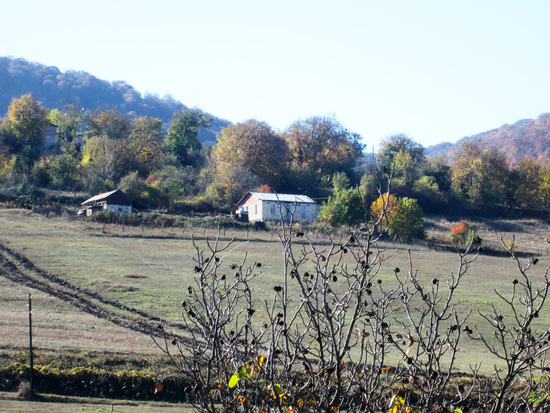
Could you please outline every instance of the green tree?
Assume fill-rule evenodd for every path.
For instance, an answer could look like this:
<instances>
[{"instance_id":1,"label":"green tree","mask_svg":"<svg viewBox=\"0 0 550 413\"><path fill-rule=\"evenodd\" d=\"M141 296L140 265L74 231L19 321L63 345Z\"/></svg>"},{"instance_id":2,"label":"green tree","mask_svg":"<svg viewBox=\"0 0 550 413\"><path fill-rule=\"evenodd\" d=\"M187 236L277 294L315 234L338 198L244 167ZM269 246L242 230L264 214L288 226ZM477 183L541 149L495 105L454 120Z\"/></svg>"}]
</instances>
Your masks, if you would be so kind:
<instances>
[{"instance_id":1,"label":"green tree","mask_svg":"<svg viewBox=\"0 0 550 413\"><path fill-rule=\"evenodd\" d=\"M448 192L451 188L452 184L452 172L451 168L447 163L444 157L440 155L434 158L430 158L426 160L424 172L425 175L433 177L435 180L439 189L444 192Z\"/></svg>"},{"instance_id":2,"label":"green tree","mask_svg":"<svg viewBox=\"0 0 550 413\"><path fill-rule=\"evenodd\" d=\"M217 167L224 165L239 165L248 170L256 177L261 184L266 184L276 190L280 190L285 171L288 153L286 142L278 135L272 129L267 123L254 120L249 120L223 129L218 139L218 144L212 152L212 159Z\"/></svg>"},{"instance_id":3,"label":"green tree","mask_svg":"<svg viewBox=\"0 0 550 413\"><path fill-rule=\"evenodd\" d=\"M440 190L436 180L433 176L424 175L414 183L413 190L414 193L424 210L429 210L433 212L439 212L445 205L445 198Z\"/></svg>"},{"instance_id":4,"label":"green tree","mask_svg":"<svg viewBox=\"0 0 550 413\"><path fill-rule=\"evenodd\" d=\"M424 227L423 212L416 199L406 198L397 198L393 195L382 194L371 206L371 210L373 222L380 222L381 229L387 230L390 235L398 239L423 238L425 237Z\"/></svg>"},{"instance_id":5,"label":"green tree","mask_svg":"<svg viewBox=\"0 0 550 413\"><path fill-rule=\"evenodd\" d=\"M348 189L349 185L349 179L346 173L344 172L338 172L333 175L332 179L333 189L333 193L336 194L345 190Z\"/></svg>"},{"instance_id":6,"label":"green tree","mask_svg":"<svg viewBox=\"0 0 550 413\"><path fill-rule=\"evenodd\" d=\"M410 188L413 186L415 181L421 177L422 173L422 164L412 156L410 152L400 149L397 153L393 158L394 172L394 177L399 178L403 184Z\"/></svg>"},{"instance_id":7,"label":"green tree","mask_svg":"<svg viewBox=\"0 0 550 413\"><path fill-rule=\"evenodd\" d=\"M326 117L313 117L305 120L297 121L284 132L284 137L288 144L293 181L292 185L295 190L302 192L306 191L313 192L329 192L331 178L335 172L345 172L353 181L355 176L355 166L362 156L363 146L360 141L360 136L347 130L335 119Z\"/></svg>"},{"instance_id":8,"label":"green tree","mask_svg":"<svg viewBox=\"0 0 550 413\"><path fill-rule=\"evenodd\" d=\"M183 167L188 165L195 166L199 163L201 144L198 137L200 130L209 126L212 121L211 117L199 109L185 109L173 115L173 119L169 127L165 143L167 152L175 155Z\"/></svg>"},{"instance_id":9,"label":"green tree","mask_svg":"<svg viewBox=\"0 0 550 413\"><path fill-rule=\"evenodd\" d=\"M197 175L191 166L181 167L177 161L177 165L173 164L167 164L158 172L150 176L149 179L150 184L159 191L160 197L165 207L170 207L172 202L185 195L195 195L198 193L197 184Z\"/></svg>"},{"instance_id":10,"label":"green tree","mask_svg":"<svg viewBox=\"0 0 550 413\"><path fill-rule=\"evenodd\" d=\"M333 197L329 197L328 201L322 205L321 209L318 216L319 220L333 227L340 225L354 226L364 223L367 215L363 198L358 188L350 188L338 191Z\"/></svg>"},{"instance_id":11,"label":"green tree","mask_svg":"<svg viewBox=\"0 0 550 413\"><path fill-rule=\"evenodd\" d=\"M83 120L82 114L84 110L77 105L72 104L60 109L53 109L50 113L50 119L53 124L57 126L57 134L60 147L65 147L77 141L78 129L81 127Z\"/></svg>"},{"instance_id":12,"label":"green tree","mask_svg":"<svg viewBox=\"0 0 550 413\"><path fill-rule=\"evenodd\" d=\"M53 185L60 189L73 189L79 186L81 182L81 169L79 153L73 148L69 146L66 146L61 154L55 157L51 166L51 171L50 173Z\"/></svg>"}]
</instances>

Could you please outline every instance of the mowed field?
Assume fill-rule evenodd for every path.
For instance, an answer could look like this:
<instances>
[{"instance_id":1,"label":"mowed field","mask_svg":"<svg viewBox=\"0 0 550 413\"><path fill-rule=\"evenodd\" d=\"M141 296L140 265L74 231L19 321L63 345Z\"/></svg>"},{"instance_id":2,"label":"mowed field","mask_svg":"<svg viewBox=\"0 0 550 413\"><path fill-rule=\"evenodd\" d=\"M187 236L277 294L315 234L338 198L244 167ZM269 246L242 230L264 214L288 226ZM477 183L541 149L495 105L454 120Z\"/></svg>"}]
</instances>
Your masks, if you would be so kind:
<instances>
[{"instance_id":1,"label":"mowed field","mask_svg":"<svg viewBox=\"0 0 550 413\"><path fill-rule=\"evenodd\" d=\"M102 225L63 217L47 218L26 210L0 209L0 243L25 257L41 269L87 292L95 294L90 300L102 306L102 299L123 304L127 307L159 319L176 329L181 317L181 301L185 297L188 286L193 285L195 249L192 240L201 248L207 248L206 239L215 240L218 231L199 228L172 229L124 228L118 225L106 225L104 234ZM28 342L27 307L28 293L33 297L34 344L37 349L106 352L127 354L156 355L161 354L149 336L113 323L76 308L74 303L0 276L0 350L25 349ZM457 297L457 308L463 314L472 311L468 324L484 333L490 331L477 312L490 313L494 304L506 316L507 310L494 293L495 288L506 296L511 293L513 279L520 277L515 262L508 257L482 255L469 268ZM282 283L282 250L276 233L228 230L220 234L221 242L227 242L234 237L234 243L220 256L230 275L230 264L239 264L246 254L247 262L262 262L261 274L252 285L252 294L259 308L273 297L273 287ZM458 269L457 253L431 250L423 243L411 244L381 243L387 260L379 276L389 288L395 284L394 267L408 270L410 250L413 269L429 286L434 277L444 283ZM519 250L530 252L541 260L530 272L535 284L542 286L545 270L550 263L547 239L550 227L542 221L525 220L521 221L479 221L479 232L486 245L497 248L501 234L507 241L515 234ZM479 344L464 336L457 369L467 373L471 364L482 363L482 371L491 372L496 361ZM429 235L446 236L453 223L439 218L427 219ZM328 248L327 239L320 233L307 234L320 249ZM550 323L550 308L539 317L536 328L547 328ZM138 319L143 318L134 312L110 306L110 311ZM338 242L346 238L346 234L334 234L333 241Z\"/></svg>"}]
</instances>

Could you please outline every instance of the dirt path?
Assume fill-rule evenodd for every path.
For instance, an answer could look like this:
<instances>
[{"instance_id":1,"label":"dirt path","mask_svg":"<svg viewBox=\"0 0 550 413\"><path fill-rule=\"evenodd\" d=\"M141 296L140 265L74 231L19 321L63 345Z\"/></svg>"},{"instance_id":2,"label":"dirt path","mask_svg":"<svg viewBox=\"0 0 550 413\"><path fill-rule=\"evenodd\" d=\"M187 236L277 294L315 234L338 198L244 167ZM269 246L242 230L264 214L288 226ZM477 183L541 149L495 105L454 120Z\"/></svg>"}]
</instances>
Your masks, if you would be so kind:
<instances>
[{"instance_id":1,"label":"dirt path","mask_svg":"<svg viewBox=\"0 0 550 413\"><path fill-rule=\"evenodd\" d=\"M38 267L26 257L0 243L0 275L9 280L43 292L64 301L81 310L98 318L103 319L122 327L150 336L163 338L167 327L173 329L182 330L182 326L148 314L140 310L132 308L118 302L102 297L95 292L74 285ZM188 340L183 336L174 334L170 334L170 338L177 338L183 342Z\"/></svg>"}]
</instances>

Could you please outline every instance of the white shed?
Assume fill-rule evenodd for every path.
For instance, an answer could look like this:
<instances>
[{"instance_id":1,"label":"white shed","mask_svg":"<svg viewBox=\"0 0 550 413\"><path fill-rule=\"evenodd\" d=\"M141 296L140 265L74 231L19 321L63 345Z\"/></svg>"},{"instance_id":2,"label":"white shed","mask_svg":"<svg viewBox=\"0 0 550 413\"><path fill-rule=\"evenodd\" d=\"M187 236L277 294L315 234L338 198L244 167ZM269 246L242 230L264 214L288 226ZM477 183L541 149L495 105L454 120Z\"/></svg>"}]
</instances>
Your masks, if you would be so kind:
<instances>
[{"instance_id":1,"label":"white shed","mask_svg":"<svg viewBox=\"0 0 550 413\"><path fill-rule=\"evenodd\" d=\"M294 222L307 223L315 221L320 210L320 205L307 196L303 195L251 192L248 192L238 203L238 208L237 213L242 214L247 214L249 222L281 221L281 218L288 222L293 215Z\"/></svg>"},{"instance_id":2,"label":"white shed","mask_svg":"<svg viewBox=\"0 0 550 413\"><path fill-rule=\"evenodd\" d=\"M82 203L82 206L85 210L87 216L91 216L94 212L101 211L106 211L110 210L116 213L129 214L132 212L132 207L133 203L132 198L121 190L117 189L118 190L100 194L88 199Z\"/></svg>"}]
</instances>

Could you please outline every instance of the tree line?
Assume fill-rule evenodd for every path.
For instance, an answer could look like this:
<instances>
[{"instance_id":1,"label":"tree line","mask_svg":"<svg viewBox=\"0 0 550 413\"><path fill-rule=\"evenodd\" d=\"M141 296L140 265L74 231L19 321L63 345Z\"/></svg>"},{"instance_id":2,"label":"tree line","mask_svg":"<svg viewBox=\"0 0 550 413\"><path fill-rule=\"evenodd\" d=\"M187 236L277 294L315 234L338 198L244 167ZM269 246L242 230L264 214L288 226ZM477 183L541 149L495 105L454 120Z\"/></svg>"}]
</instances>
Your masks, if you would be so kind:
<instances>
[{"instance_id":1,"label":"tree line","mask_svg":"<svg viewBox=\"0 0 550 413\"><path fill-rule=\"evenodd\" d=\"M198 139L199 132L210 125L212 118L201 110L184 108L175 113L167 129L160 119L147 116L131 116L113 109L87 111L75 104L49 110L28 94L12 100L6 117L0 119L0 181L3 191L17 195L18 191L53 189L94 194L120 188L145 204L155 208L170 209L183 200L210 204L213 210L229 210L248 190L306 194L324 203L319 219L331 225L356 225L375 213L379 185L385 185L392 176L396 205L432 213L443 213L469 209L482 211L487 208L546 210L550 208L550 164L542 164L527 156L512 168L505 154L495 148L485 148L472 141L464 141L453 165L442 157L427 158L422 146L404 134L390 136L383 140L377 154L366 153L360 136L348 130L334 118L319 116L297 121L282 131L276 131L266 122L249 120L223 128L214 147L205 146ZM47 131L53 131L55 141L47 145Z\"/></svg>"}]
</instances>

